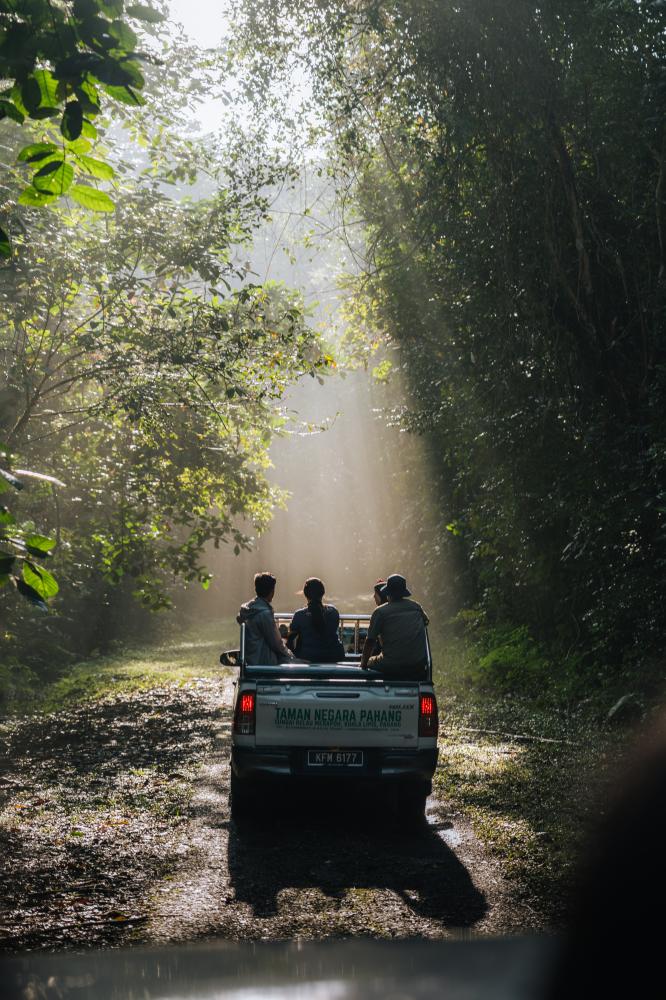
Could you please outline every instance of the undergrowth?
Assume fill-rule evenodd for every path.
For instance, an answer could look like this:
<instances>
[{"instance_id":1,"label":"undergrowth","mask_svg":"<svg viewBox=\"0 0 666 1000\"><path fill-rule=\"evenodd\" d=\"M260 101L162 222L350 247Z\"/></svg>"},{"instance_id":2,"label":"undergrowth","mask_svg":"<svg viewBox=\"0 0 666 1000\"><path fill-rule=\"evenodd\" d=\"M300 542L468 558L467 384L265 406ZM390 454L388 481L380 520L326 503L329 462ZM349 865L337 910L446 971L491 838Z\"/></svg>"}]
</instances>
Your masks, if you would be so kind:
<instances>
[{"instance_id":1,"label":"undergrowth","mask_svg":"<svg viewBox=\"0 0 666 1000\"><path fill-rule=\"evenodd\" d=\"M15 667L5 671L8 680L0 673L0 691L3 695L2 706L4 715L19 715L35 712L50 712L113 695L133 692L171 684L184 684L196 677L214 677L220 674L219 653L234 644L238 626L229 618L219 622L199 626L160 644L130 645L116 644L116 649L108 655L93 657L63 669L60 676L49 684L44 684L26 667Z\"/></svg>"},{"instance_id":2,"label":"undergrowth","mask_svg":"<svg viewBox=\"0 0 666 1000\"><path fill-rule=\"evenodd\" d=\"M643 706L643 727L661 710L662 698L658 670L651 663L640 673L597 671L583 678L572 668L567 679L548 680L547 663L523 630L505 630L496 646L455 637L433 638L435 679L440 707L440 761L434 789L470 819L481 842L498 858L518 897L554 927L562 926L575 888L577 866L605 812L618 767L642 726L627 722L613 726L607 713L621 695L632 691ZM523 668L525 673L516 681L516 674Z\"/></svg>"}]
</instances>

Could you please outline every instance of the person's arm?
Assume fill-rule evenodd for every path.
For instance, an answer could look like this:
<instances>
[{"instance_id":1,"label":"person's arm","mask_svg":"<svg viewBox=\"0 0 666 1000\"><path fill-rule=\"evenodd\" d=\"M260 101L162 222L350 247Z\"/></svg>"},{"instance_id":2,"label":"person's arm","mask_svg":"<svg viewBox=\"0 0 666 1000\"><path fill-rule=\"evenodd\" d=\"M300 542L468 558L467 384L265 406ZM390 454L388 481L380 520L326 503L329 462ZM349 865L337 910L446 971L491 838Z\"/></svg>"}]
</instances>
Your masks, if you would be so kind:
<instances>
[{"instance_id":1,"label":"person's arm","mask_svg":"<svg viewBox=\"0 0 666 1000\"><path fill-rule=\"evenodd\" d=\"M259 616L261 630L268 645L276 655L282 659L291 659L293 655L286 647L279 632L279 629L273 615L267 611Z\"/></svg>"},{"instance_id":2,"label":"person's arm","mask_svg":"<svg viewBox=\"0 0 666 1000\"><path fill-rule=\"evenodd\" d=\"M298 640L300 636L300 631L298 627L298 614L295 614L290 623L287 639L287 645L290 650L295 653Z\"/></svg>"},{"instance_id":3,"label":"person's arm","mask_svg":"<svg viewBox=\"0 0 666 1000\"><path fill-rule=\"evenodd\" d=\"M371 618L366 639L365 640L360 665L362 669L367 669L369 657L373 654L376 640L378 636L379 623L377 614L378 608L373 614Z\"/></svg>"},{"instance_id":4,"label":"person's arm","mask_svg":"<svg viewBox=\"0 0 666 1000\"><path fill-rule=\"evenodd\" d=\"M368 635L365 640L360 665L361 669L368 669L368 661L374 650L376 640Z\"/></svg>"}]
</instances>

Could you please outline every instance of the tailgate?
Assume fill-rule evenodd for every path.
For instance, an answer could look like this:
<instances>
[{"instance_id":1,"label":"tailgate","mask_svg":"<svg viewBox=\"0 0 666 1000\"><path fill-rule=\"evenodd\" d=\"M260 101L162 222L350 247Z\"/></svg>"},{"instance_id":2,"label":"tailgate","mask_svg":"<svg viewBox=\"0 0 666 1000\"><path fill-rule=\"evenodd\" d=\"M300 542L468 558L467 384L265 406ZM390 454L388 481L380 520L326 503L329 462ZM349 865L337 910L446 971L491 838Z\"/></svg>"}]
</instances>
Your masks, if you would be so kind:
<instances>
[{"instance_id":1,"label":"tailgate","mask_svg":"<svg viewBox=\"0 0 666 1000\"><path fill-rule=\"evenodd\" d=\"M370 687L359 690L322 688L295 684L284 687L258 684L257 691L256 726L256 746L356 747L377 747L416 746L418 733L418 687Z\"/></svg>"}]
</instances>

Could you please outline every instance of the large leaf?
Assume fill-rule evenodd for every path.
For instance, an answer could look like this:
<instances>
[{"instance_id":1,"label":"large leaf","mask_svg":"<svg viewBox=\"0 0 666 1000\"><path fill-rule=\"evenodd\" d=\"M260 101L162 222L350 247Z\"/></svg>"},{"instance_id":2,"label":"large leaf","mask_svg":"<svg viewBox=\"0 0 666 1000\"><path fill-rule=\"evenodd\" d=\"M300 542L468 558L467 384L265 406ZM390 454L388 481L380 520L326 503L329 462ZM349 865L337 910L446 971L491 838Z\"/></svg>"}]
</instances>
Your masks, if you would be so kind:
<instances>
[{"instance_id":1,"label":"large leaf","mask_svg":"<svg viewBox=\"0 0 666 1000\"><path fill-rule=\"evenodd\" d=\"M77 159L86 173L96 178L103 180L112 180L115 176L115 171L111 165L103 161L84 155L78 155Z\"/></svg>"},{"instance_id":2,"label":"large leaf","mask_svg":"<svg viewBox=\"0 0 666 1000\"><path fill-rule=\"evenodd\" d=\"M21 579L16 579L16 585L17 589L22 596L42 611L48 613L48 607L38 592L34 590L31 586Z\"/></svg>"},{"instance_id":3,"label":"large leaf","mask_svg":"<svg viewBox=\"0 0 666 1000\"><path fill-rule=\"evenodd\" d=\"M20 162L36 162L40 159L59 153L59 147L53 143L37 142L24 146L20 151L16 159Z\"/></svg>"},{"instance_id":4,"label":"large leaf","mask_svg":"<svg viewBox=\"0 0 666 1000\"><path fill-rule=\"evenodd\" d=\"M93 145L85 138L81 137L73 141L67 143L67 150L79 154L85 154L89 152Z\"/></svg>"},{"instance_id":5,"label":"large leaf","mask_svg":"<svg viewBox=\"0 0 666 1000\"><path fill-rule=\"evenodd\" d=\"M119 19L115 19L108 28L108 32L118 43L121 48L128 52L133 51L138 41L136 33L126 23Z\"/></svg>"},{"instance_id":6,"label":"large leaf","mask_svg":"<svg viewBox=\"0 0 666 1000\"><path fill-rule=\"evenodd\" d=\"M20 92L22 103L30 116L34 116L34 114L39 108L42 102L42 93L41 88L37 80L33 76L29 76L20 86Z\"/></svg>"},{"instance_id":7,"label":"large leaf","mask_svg":"<svg viewBox=\"0 0 666 1000\"><path fill-rule=\"evenodd\" d=\"M0 99L0 119L9 118L20 124L22 124L25 118L22 112L17 108L15 104L8 100L4 99Z\"/></svg>"},{"instance_id":8,"label":"large leaf","mask_svg":"<svg viewBox=\"0 0 666 1000\"><path fill-rule=\"evenodd\" d=\"M143 97L137 93L129 86L122 86L104 85L104 89L111 97L120 102L132 106L141 106L146 103Z\"/></svg>"},{"instance_id":9,"label":"large leaf","mask_svg":"<svg viewBox=\"0 0 666 1000\"><path fill-rule=\"evenodd\" d=\"M82 135L88 139L96 140L98 134L97 130L93 124L86 118L84 118L82 128Z\"/></svg>"},{"instance_id":10,"label":"large leaf","mask_svg":"<svg viewBox=\"0 0 666 1000\"><path fill-rule=\"evenodd\" d=\"M61 160L56 160L46 164L41 170L39 170L33 178L33 186L39 191L45 191L60 195L64 194L72 184L74 176L74 172L71 165Z\"/></svg>"},{"instance_id":11,"label":"large leaf","mask_svg":"<svg viewBox=\"0 0 666 1000\"><path fill-rule=\"evenodd\" d=\"M30 185L22 193L18 199L18 204L34 207L43 207L51 203L58 195L51 193L38 191Z\"/></svg>"},{"instance_id":12,"label":"large leaf","mask_svg":"<svg viewBox=\"0 0 666 1000\"><path fill-rule=\"evenodd\" d=\"M94 116L100 112L99 92L94 83L87 80L75 89L77 98L81 104L85 114ZM84 129L82 134L87 134Z\"/></svg>"},{"instance_id":13,"label":"large leaf","mask_svg":"<svg viewBox=\"0 0 666 1000\"><path fill-rule=\"evenodd\" d=\"M115 211L115 206L111 198L105 193L87 185L79 184L75 184L69 190L68 195L84 207L93 211L104 212L111 212Z\"/></svg>"},{"instance_id":14,"label":"large leaf","mask_svg":"<svg viewBox=\"0 0 666 1000\"><path fill-rule=\"evenodd\" d=\"M78 139L81 134L83 126L83 108L81 103L77 100L67 102L63 115L60 128L63 136L70 141Z\"/></svg>"},{"instance_id":15,"label":"large leaf","mask_svg":"<svg viewBox=\"0 0 666 1000\"><path fill-rule=\"evenodd\" d=\"M58 85L58 81L48 69L38 69L32 73L40 89L41 103L41 107L48 107L57 108L59 102L57 94Z\"/></svg>"},{"instance_id":16,"label":"large leaf","mask_svg":"<svg viewBox=\"0 0 666 1000\"><path fill-rule=\"evenodd\" d=\"M45 600L56 595L59 590L59 586L52 574L41 566L37 566L33 563L27 561L24 562L22 574L24 582L36 591L38 595Z\"/></svg>"},{"instance_id":17,"label":"large leaf","mask_svg":"<svg viewBox=\"0 0 666 1000\"><path fill-rule=\"evenodd\" d=\"M125 13L131 17L150 23L158 23L165 20L165 16L158 11L151 7L143 4L133 4L125 7Z\"/></svg>"},{"instance_id":18,"label":"large leaf","mask_svg":"<svg viewBox=\"0 0 666 1000\"><path fill-rule=\"evenodd\" d=\"M94 74L97 79L105 85L126 86L136 84L135 76L139 71L129 62L120 62L114 59L109 55L94 69Z\"/></svg>"},{"instance_id":19,"label":"large leaf","mask_svg":"<svg viewBox=\"0 0 666 1000\"><path fill-rule=\"evenodd\" d=\"M42 558L50 555L51 551L56 545L56 540L39 534L32 534L25 537L24 541L27 549L30 554Z\"/></svg>"},{"instance_id":20,"label":"large leaf","mask_svg":"<svg viewBox=\"0 0 666 1000\"><path fill-rule=\"evenodd\" d=\"M8 234L4 228L0 227L0 258L9 259L12 253L10 239Z\"/></svg>"},{"instance_id":21,"label":"large leaf","mask_svg":"<svg viewBox=\"0 0 666 1000\"><path fill-rule=\"evenodd\" d=\"M98 5L101 10L110 17L118 17L123 15L124 0L99 0Z\"/></svg>"},{"instance_id":22,"label":"large leaf","mask_svg":"<svg viewBox=\"0 0 666 1000\"><path fill-rule=\"evenodd\" d=\"M60 108L50 107L40 107L31 113L30 117L36 120L42 120L48 118L57 117L60 113Z\"/></svg>"}]
</instances>

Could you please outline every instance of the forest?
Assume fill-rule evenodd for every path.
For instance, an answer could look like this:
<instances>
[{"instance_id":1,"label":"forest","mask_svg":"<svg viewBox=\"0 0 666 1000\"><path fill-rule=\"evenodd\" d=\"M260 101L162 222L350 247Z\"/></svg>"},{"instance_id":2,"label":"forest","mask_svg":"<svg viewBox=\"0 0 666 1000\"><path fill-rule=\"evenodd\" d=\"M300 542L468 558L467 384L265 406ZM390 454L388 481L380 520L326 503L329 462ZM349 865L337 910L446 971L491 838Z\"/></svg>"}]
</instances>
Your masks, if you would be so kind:
<instances>
[{"instance_id":1,"label":"forest","mask_svg":"<svg viewBox=\"0 0 666 1000\"><path fill-rule=\"evenodd\" d=\"M612 728L613 705L632 723L650 720L663 701L666 558L666 10L663 0L253 0L230 0L201 8L213 41L202 45L176 26L183 10L122 0L0 0L0 680L0 713L13 724L44 711L88 712L86 698L115 691L93 666L136 655L178 672L164 649L169 637L225 631L261 560L275 560L287 601L318 545L334 598L347 608L387 572L405 571L429 610L442 685L451 695L450 772L440 790L470 814L475 831L551 927L567 908L557 866L570 874L580 838L573 821L558 816L572 773L594 814L599 760L620 756L625 736ZM493 786L492 810L519 825L511 836L491 819L453 732L507 733L560 745L560 774L542 746L509 742L527 754ZM518 806L520 781L533 788L540 770L552 767L553 795ZM150 667L138 687L160 684L160 668Z\"/></svg>"}]
</instances>

